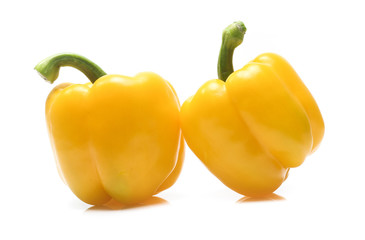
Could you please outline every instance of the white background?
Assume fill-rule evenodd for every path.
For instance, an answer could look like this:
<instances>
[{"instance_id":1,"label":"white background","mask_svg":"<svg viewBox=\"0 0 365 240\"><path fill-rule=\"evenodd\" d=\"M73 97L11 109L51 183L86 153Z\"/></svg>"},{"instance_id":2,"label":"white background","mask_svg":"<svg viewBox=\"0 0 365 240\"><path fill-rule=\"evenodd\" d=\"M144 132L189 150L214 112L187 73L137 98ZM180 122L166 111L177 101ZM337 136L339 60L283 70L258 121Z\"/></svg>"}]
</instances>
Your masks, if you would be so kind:
<instances>
[{"instance_id":1,"label":"white background","mask_svg":"<svg viewBox=\"0 0 365 240\"><path fill-rule=\"evenodd\" d=\"M364 136L365 36L364 32L365 16L361 1L208 1L75 1L1 1L0 6L0 65L1 73L0 102L1 106L0 143L0 239L236 239L364 239L365 211ZM176 184L157 196L166 203L126 209L110 210L90 206L77 199L58 176L46 129L44 114L45 99L54 86L43 81L33 69L38 62L49 55L61 52L75 52L90 58L107 72L132 76L141 71L154 71L172 83L182 103L206 81L216 77L216 66L223 28L237 20L242 20L248 28L244 42L235 52L234 65L237 70L262 52L274 52L283 56L292 64L314 96L322 112L326 126L325 137L318 151L307 159L302 166L291 170L289 177L275 193L285 200L251 201L227 188L207 170L191 151L187 150L184 168ZM63 68L56 83L69 82L80 83L87 82L87 78L75 69Z\"/></svg>"}]
</instances>

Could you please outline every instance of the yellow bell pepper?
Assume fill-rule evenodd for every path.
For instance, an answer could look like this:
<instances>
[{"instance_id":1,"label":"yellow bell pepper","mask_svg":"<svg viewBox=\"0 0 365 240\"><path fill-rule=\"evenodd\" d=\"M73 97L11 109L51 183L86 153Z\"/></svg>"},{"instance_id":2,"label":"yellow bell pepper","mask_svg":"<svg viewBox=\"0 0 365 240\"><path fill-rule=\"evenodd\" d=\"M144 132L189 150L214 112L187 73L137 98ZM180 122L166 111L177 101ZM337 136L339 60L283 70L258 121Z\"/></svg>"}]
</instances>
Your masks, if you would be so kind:
<instances>
[{"instance_id":1,"label":"yellow bell pepper","mask_svg":"<svg viewBox=\"0 0 365 240\"><path fill-rule=\"evenodd\" d=\"M180 104L173 88L168 82L156 74L148 72L140 73L133 77L128 77L120 75L108 75L96 65L84 57L74 54L60 54L49 57L38 64L35 69L48 81L52 83L57 79L60 66L71 66L80 70L90 79L91 83L81 84L75 84L65 83L55 87L48 97L46 103L46 117L50 138L61 176L77 197L88 204L97 205L102 205L113 199L124 204L135 204L147 200L159 192L168 188L174 184L180 172L184 156L184 143L180 128L179 113Z\"/></svg>"},{"instance_id":2,"label":"yellow bell pepper","mask_svg":"<svg viewBox=\"0 0 365 240\"><path fill-rule=\"evenodd\" d=\"M220 79L216 79L206 82L197 92L194 96L185 101L181 109L181 118L183 134L188 145L209 170L227 186L238 193L248 196L262 196L274 192L283 182L287 177L289 168L300 166L305 158L316 150L324 136L324 123L318 107L313 97L299 77L287 61L278 55L271 53L262 54L238 71L233 72L232 59L234 49L241 44L246 28L242 22L235 22L226 28L223 34L222 45L218 65L218 74Z\"/></svg>"}]
</instances>

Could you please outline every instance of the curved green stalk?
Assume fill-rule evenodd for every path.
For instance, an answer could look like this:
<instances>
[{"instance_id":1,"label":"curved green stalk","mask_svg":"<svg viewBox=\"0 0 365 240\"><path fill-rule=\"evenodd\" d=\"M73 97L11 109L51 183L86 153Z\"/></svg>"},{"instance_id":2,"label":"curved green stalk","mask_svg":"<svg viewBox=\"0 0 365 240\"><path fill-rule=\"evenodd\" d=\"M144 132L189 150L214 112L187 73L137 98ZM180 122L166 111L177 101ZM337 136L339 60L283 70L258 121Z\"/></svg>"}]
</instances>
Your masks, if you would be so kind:
<instances>
[{"instance_id":1,"label":"curved green stalk","mask_svg":"<svg viewBox=\"0 0 365 240\"><path fill-rule=\"evenodd\" d=\"M88 59L82 56L76 54L70 53L60 53L62 54L57 54L49 57L37 64L35 68L44 79L49 82L52 83L58 78L60 67L67 66L73 67L79 70L87 76L89 80L93 83L99 78L107 74L102 69L94 63Z\"/></svg>"},{"instance_id":2,"label":"curved green stalk","mask_svg":"<svg viewBox=\"0 0 365 240\"><path fill-rule=\"evenodd\" d=\"M247 30L245 26L241 21L237 21L230 25L223 31L222 42L218 62L218 77L225 82L228 77L233 71L233 65L232 61L234 49L242 43L244 35Z\"/></svg>"}]
</instances>

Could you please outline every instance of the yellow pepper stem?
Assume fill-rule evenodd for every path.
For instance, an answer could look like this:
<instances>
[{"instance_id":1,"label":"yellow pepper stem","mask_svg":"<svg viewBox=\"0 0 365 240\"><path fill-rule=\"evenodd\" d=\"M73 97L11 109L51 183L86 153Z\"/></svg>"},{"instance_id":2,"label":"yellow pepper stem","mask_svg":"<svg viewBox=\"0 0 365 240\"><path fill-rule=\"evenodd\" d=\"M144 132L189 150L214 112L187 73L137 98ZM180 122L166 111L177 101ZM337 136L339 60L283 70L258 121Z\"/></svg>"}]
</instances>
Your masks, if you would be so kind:
<instances>
[{"instance_id":1,"label":"yellow pepper stem","mask_svg":"<svg viewBox=\"0 0 365 240\"><path fill-rule=\"evenodd\" d=\"M44 79L49 82L52 83L58 78L59 72L60 67L67 66L73 67L79 70L87 76L89 80L93 83L99 78L107 74L102 69L94 63L88 59L82 56L76 54L70 53L60 53L62 54L57 54L49 57L37 64L35 68Z\"/></svg>"},{"instance_id":2,"label":"yellow pepper stem","mask_svg":"<svg viewBox=\"0 0 365 240\"><path fill-rule=\"evenodd\" d=\"M242 43L244 35L246 31L246 27L241 21L237 21L227 27L223 32L222 39L222 43L219 56L218 63L218 75L219 79L225 81L233 71L234 73L232 60L233 56L234 49Z\"/></svg>"}]
</instances>

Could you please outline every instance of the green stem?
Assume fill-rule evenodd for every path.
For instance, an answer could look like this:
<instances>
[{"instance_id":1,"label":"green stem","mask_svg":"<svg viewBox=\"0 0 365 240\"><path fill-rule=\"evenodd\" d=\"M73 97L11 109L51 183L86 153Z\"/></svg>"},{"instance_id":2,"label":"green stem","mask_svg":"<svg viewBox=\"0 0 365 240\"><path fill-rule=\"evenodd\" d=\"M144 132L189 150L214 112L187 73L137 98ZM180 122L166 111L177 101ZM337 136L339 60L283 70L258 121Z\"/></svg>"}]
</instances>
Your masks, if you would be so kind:
<instances>
[{"instance_id":1,"label":"green stem","mask_svg":"<svg viewBox=\"0 0 365 240\"><path fill-rule=\"evenodd\" d=\"M94 63L88 59L82 56L76 54L70 53L60 53L62 54L57 54L49 57L37 64L35 68L44 79L52 83L58 78L60 67L67 66L73 67L79 70L87 76L89 80L93 83L99 78L107 74L102 69Z\"/></svg>"},{"instance_id":2,"label":"green stem","mask_svg":"<svg viewBox=\"0 0 365 240\"><path fill-rule=\"evenodd\" d=\"M232 61L234 49L242 43L244 35L246 31L246 27L241 21L237 21L230 25L223 31L222 42L218 62L218 77L225 82L228 77L233 71L233 65Z\"/></svg>"}]
</instances>

